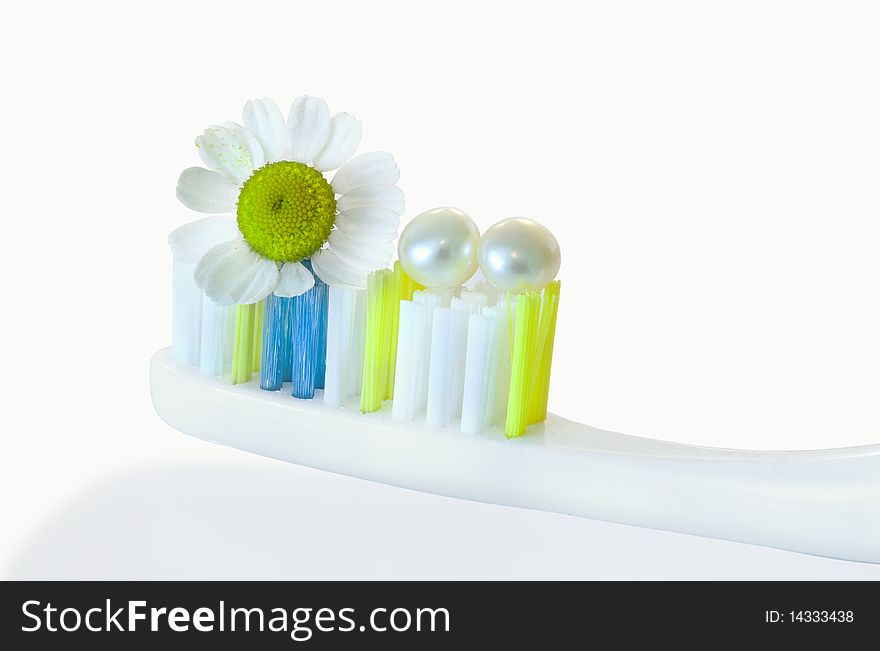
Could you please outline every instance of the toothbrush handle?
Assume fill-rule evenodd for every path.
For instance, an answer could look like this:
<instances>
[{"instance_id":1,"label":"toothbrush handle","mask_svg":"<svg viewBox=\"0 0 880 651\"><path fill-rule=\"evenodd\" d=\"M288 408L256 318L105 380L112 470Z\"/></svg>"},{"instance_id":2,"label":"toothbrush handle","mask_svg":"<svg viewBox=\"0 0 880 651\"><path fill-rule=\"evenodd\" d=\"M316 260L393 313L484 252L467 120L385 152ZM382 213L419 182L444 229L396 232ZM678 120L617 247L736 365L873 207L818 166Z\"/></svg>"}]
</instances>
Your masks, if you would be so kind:
<instances>
[{"instance_id":1,"label":"toothbrush handle","mask_svg":"<svg viewBox=\"0 0 880 651\"><path fill-rule=\"evenodd\" d=\"M604 431L550 415L543 439L548 452L580 451L577 468L568 467L557 483L558 497L547 495L551 509L610 521L762 545L842 559L880 563L880 445L836 449L784 452L713 449L655 441Z\"/></svg>"}]
</instances>

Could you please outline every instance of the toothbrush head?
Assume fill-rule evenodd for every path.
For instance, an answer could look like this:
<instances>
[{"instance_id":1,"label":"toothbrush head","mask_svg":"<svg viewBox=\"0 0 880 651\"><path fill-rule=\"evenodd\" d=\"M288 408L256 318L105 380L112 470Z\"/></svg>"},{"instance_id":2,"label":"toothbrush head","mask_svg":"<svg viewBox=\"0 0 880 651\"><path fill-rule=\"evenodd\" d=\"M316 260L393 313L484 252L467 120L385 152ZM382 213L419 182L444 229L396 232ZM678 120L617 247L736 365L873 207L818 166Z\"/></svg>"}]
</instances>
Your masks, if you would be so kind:
<instances>
[{"instance_id":1,"label":"toothbrush head","mask_svg":"<svg viewBox=\"0 0 880 651\"><path fill-rule=\"evenodd\" d=\"M347 112L331 116L324 100L303 95L295 100L286 121L275 103L266 98L245 104L242 125L230 122L208 128L195 141L205 168L190 168L181 174L176 194L185 205L200 212L236 214L204 219L175 231L170 239L174 256L174 315L173 348L179 361L242 386L258 378L261 390L286 392L298 399L322 399L330 406L344 408L356 402L364 414L386 411L393 420L411 423L421 420L437 428L458 427L472 435L499 428L512 438L545 418L559 291L559 245L547 229L528 219L515 218L496 223L482 237L472 218L457 208L439 207L416 216L405 228L398 243L399 260L389 269L404 203L397 166L390 154L372 151L355 157L362 125Z\"/></svg>"}]
</instances>

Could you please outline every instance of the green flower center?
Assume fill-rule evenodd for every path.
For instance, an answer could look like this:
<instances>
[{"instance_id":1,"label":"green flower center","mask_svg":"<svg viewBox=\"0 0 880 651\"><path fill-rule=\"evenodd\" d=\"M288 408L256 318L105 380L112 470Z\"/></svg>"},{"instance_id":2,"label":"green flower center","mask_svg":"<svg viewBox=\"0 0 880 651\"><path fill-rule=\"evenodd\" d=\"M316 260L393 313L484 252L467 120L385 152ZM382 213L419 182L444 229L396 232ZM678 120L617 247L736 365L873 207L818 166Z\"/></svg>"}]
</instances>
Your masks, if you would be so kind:
<instances>
[{"instance_id":1,"label":"green flower center","mask_svg":"<svg viewBox=\"0 0 880 651\"><path fill-rule=\"evenodd\" d=\"M244 238L256 252L265 257L280 262L295 262L311 256L323 245L330 233L336 215L336 203L333 189L320 172L302 163L281 161L266 165L256 171L244 184L239 195L237 209L238 226Z\"/></svg>"}]
</instances>

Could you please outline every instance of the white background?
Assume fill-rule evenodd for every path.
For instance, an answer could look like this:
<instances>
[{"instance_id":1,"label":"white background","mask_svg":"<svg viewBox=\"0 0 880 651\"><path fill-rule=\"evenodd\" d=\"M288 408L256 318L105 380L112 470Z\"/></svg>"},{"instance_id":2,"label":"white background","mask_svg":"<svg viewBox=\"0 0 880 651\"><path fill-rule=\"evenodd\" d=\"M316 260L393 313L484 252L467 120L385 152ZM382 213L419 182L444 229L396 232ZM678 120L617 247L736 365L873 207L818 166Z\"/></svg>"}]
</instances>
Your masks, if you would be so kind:
<instances>
[{"instance_id":1,"label":"white background","mask_svg":"<svg viewBox=\"0 0 880 651\"><path fill-rule=\"evenodd\" d=\"M148 576L603 577L880 577L880 568L417 494L268 461L188 439L161 423L151 409L146 374L151 353L169 343L170 261L164 237L194 217L173 195L179 170L199 163L192 140L207 124L238 119L245 99L267 95L286 105L300 92L325 97L332 109L355 113L366 125L362 148L391 150L401 166L409 217L436 205L457 205L484 227L503 217L526 214L554 231L563 246L563 293L551 398L554 412L610 430L706 445L787 449L880 443L880 255L880 84L880 12L869 2L526 2L212 2L183 3L14 3L2 19L2 288L3 447L0 456L0 569L5 576L142 577Z\"/></svg>"}]
</instances>

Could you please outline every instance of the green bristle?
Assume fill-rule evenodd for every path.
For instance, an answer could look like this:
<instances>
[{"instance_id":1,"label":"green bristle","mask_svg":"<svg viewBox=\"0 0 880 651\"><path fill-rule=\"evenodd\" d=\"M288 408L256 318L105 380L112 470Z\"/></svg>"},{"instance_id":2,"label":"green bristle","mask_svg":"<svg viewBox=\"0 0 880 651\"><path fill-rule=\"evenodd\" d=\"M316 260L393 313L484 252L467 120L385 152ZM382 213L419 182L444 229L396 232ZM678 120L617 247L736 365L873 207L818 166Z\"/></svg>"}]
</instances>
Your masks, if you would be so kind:
<instances>
[{"instance_id":1,"label":"green bristle","mask_svg":"<svg viewBox=\"0 0 880 651\"><path fill-rule=\"evenodd\" d=\"M250 379L252 358L251 344L251 329L253 325L253 318L251 312L251 305L237 305L235 316L235 336L233 349L232 370L232 383L237 384L246 382Z\"/></svg>"},{"instance_id":2,"label":"green bristle","mask_svg":"<svg viewBox=\"0 0 880 651\"><path fill-rule=\"evenodd\" d=\"M388 269L381 269L370 273L367 280L366 326L365 331L363 381L361 396L361 409L364 414L380 410L385 395L389 372L389 359L391 348L392 313L396 295L394 283L394 273Z\"/></svg>"},{"instance_id":3,"label":"green bristle","mask_svg":"<svg viewBox=\"0 0 880 651\"><path fill-rule=\"evenodd\" d=\"M261 301L256 304L252 315L253 319L252 332L252 358L251 371L255 373L259 372L261 363L262 351L262 342L263 320L265 309L265 301Z\"/></svg>"},{"instance_id":4,"label":"green bristle","mask_svg":"<svg viewBox=\"0 0 880 651\"><path fill-rule=\"evenodd\" d=\"M406 274L398 260L394 262L393 277L392 303L389 307L390 321L390 342L388 359L387 376L384 397L387 400L393 399L398 342L398 331L401 300L411 300L415 291L425 288Z\"/></svg>"},{"instance_id":5,"label":"green bristle","mask_svg":"<svg viewBox=\"0 0 880 651\"><path fill-rule=\"evenodd\" d=\"M534 377L534 385L530 391L529 412L528 423L533 424L542 421L546 418L552 360L560 291L560 280L549 284L543 292Z\"/></svg>"},{"instance_id":6,"label":"green bristle","mask_svg":"<svg viewBox=\"0 0 880 651\"><path fill-rule=\"evenodd\" d=\"M512 330L511 351L511 376L505 428L505 434L510 438L522 435L528 425L542 421L546 418L547 404L560 289L560 281L553 281L541 292L531 292L515 296L514 322L510 326Z\"/></svg>"},{"instance_id":7,"label":"green bristle","mask_svg":"<svg viewBox=\"0 0 880 651\"><path fill-rule=\"evenodd\" d=\"M529 391L535 371L535 353L539 328L540 306L541 297L539 292L531 292L515 296L515 324L513 331L510 386L505 427L505 433L508 438L513 438L521 435L525 432L528 422Z\"/></svg>"},{"instance_id":8,"label":"green bristle","mask_svg":"<svg viewBox=\"0 0 880 651\"><path fill-rule=\"evenodd\" d=\"M250 380L253 372L259 368L260 343L261 339L263 302L244 305L236 305L235 318L235 336L233 349L232 370L232 384L240 384Z\"/></svg>"}]
</instances>

